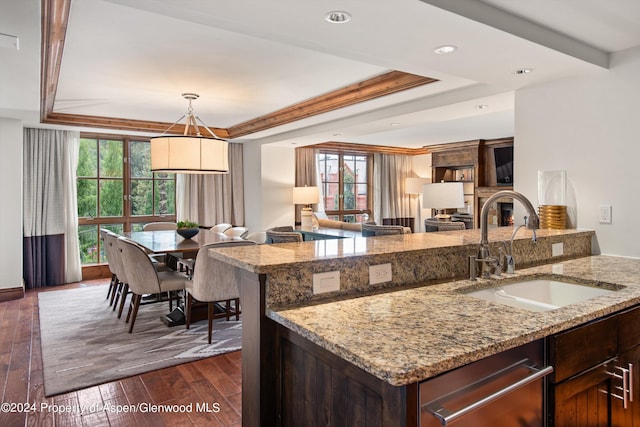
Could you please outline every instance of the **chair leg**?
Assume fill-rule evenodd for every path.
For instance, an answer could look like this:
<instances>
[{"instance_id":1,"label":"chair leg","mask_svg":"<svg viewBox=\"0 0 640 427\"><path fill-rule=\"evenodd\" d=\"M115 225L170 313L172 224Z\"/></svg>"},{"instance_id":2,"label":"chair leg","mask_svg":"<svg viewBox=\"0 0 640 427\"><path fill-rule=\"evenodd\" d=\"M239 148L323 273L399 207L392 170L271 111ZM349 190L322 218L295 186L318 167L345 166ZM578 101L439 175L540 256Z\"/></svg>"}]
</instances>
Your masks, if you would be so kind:
<instances>
[{"instance_id":1,"label":"chair leg","mask_svg":"<svg viewBox=\"0 0 640 427\"><path fill-rule=\"evenodd\" d=\"M133 333L132 332L137 315L138 310L142 296L141 295L133 294L132 297L133 305L133 309L131 315L131 322L129 330L129 333Z\"/></svg>"},{"instance_id":2,"label":"chair leg","mask_svg":"<svg viewBox=\"0 0 640 427\"><path fill-rule=\"evenodd\" d=\"M225 308L226 320L229 321L231 317L231 300L226 300L225 304Z\"/></svg>"},{"instance_id":3,"label":"chair leg","mask_svg":"<svg viewBox=\"0 0 640 427\"><path fill-rule=\"evenodd\" d=\"M121 282L117 278L116 276L116 280L113 286L111 293L109 305L115 307L114 302L117 294L118 294L121 284ZM117 306L117 301L115 303Z\"/></svg>"},{"instance_id":4,"label":"chair leg","mask_svg":"<svg viewBox=\"0 0 640 427\"><path fill-rule=\"evenodd\" d=\"M122 313L125 303L126 298L129 288L128 284L124 284L121 294L120 306L119 306L117 318L121 318Z\"/></svg>"},{"instance_id":5,"label":"chair leg","mask_svg":"<svg viewBox=\"0 0 640 427\"><path fill-rule=\"evenodd\" d=\"M192 301L192 297L190 293L187 293L186 297L185 308L186 313L185 314L185 319L186 329L190 329L191 315Z\"/></svg>"},{"instance_id":6,"label":"chair leg","mask_svg":"<svg viewBox=\"0 0 640 427\"><path fill-rule=\"evenodd\" d=\"M211 344L212 338L213 314L214 316L214 304L213 302L209 302L207 303L208 309L208 343Z\"/></svg>"},{"instance_id":7,"label":"chair leg","mask_svg":"<svg viewBox=\"0 0 640 427\"><path fill-rule=\"evenodd\" d=\"M115 293L115 298L113 304L113 311L116 311L120 297L122 293L122 289L124 285L124 283L120 282L119 283L116 288Z\"/></svg>"},{"instance_id":8,"label":"chair leg","mask_svg":"<svg viewBox=\"0 0 640 427\"><path fill-rule=\"evenodd\" d=\"M116 275L112 273L112 275L106 299L110 300L110 304L111 306L112 297L114 290L115 292L115 287L117 283L117 279Z\"/></svg>"},{"instance_id":9,"label":"chair leg","mask_svg":"<svg viewBox=\"0 0 640 427\"><path fill-rule=\"evenodd\" d=\"M239 321L240 309L240 300L241 299L237 298L233 301L235 301L235 315L236 321Z\"/></svg>"}]
</instances>

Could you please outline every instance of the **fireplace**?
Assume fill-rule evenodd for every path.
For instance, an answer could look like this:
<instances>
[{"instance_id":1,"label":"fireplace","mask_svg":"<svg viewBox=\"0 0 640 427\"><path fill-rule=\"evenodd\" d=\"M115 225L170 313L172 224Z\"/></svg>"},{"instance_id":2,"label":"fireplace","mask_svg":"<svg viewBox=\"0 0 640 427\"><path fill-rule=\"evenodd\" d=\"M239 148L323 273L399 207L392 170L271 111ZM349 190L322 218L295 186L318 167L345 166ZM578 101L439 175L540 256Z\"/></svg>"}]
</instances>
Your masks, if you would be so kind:
<instances>
[{"instance_id":1,"label":"fireplace","mask_svg":"<svg viewBox=\"0 0 640 427\"><path fill-rule=\"evenodd\" d=\"M487 222L490 227L513 226L513 214L514 206L512 198L505 197L497 200L493 206L489 207ZM488 198L484 197L479 200L479 205L480 212L487 199Z\"/></svg>"},{"instance_id":2,"label":"fireplace","mask_svg":"<svg viewBox=\"0 0 640 427\"><path fill-rule=\"evenodd\" d=\"M513 219L513 211L514 207L513 202L498 202L497 204L498 222L497 226L512 226L514 222Z\"/></svg>"}]
</instances>

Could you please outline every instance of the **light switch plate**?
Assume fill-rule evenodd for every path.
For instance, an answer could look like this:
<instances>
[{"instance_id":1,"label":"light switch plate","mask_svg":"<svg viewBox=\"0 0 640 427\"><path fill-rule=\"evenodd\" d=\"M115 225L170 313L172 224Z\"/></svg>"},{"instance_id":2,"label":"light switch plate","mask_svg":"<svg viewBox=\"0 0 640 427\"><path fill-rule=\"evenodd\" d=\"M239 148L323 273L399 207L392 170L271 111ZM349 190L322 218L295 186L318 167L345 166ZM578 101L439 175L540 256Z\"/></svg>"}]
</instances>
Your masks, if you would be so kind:
<instances>
[{"instance_id":1,"label":"light switch plate","mask_svg":"<svg viewBox=\"0 0 640 427\"><path fill-rule=\"evenodd\" d=\"M313 274L313 294L325 293L327 292L340 291L340 271L331 271L329 272L319 273Z\"/></svg>"},{"instance_id":2,"label":"light switch plate","mask_svg":"<svg viewBox=\"0 0 640 427\"><path fill-rule=\"evenodd\" d=\"M386 263L377 265L369 266L369 284L375 284L387 282L392 281L392 269L390 263Z\"/></svg>"}]
</instances>

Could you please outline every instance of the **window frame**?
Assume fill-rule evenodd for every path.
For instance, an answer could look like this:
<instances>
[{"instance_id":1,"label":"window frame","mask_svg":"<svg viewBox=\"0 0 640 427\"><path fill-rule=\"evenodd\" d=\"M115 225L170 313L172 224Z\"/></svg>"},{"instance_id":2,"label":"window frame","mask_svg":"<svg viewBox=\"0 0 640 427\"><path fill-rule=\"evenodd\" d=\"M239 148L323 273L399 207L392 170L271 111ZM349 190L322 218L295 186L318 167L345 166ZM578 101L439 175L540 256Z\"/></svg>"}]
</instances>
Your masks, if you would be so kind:
<instances>
[{"instance_id":1,"label":"window frame","mask_svg":"<svg viewBox=\"0 0 640 427\"><path fill-rule=\"evenodd\" d=\"M96 226L98 235L97 239L98 243L97 249L98 259L96 263L82 264L84 274L85 269L107 264L99 256L103 253L99 233L100 228L106 225L122 225L123 232L128 232L132 230L134 224L143 224L158 221L176 221L176 214L168 215L132 215L132 203L131 196L133 180L147 180L151 182L153 206L155 211L156 174L152 173L151 178L132 177L131 164L131 150L133 142L150 142L150 137L80 132L80 139L86 139L122 141L123 159L122 177L101 177L99 160L97 166L96 177L76 177L76 180L85 179L95 180L97 189L96 202L96 217L78 217L78 226ZM100 181L121 180L123 184L123 216L100 217ZM174 192L176 188L176 177L173 173L173 178L165 179L161 180L173 181ZM96 156L100 157L100 146L98 142ZM176 199L174 194L174 204ZM174 205L174 213L176 208Z\"/></svg>"},{"instance_id":2,"label":"window frame","mask_svg":"<svg viewBox=\"0 0 640 427\"><path fill-rule=\"evenodd\" d=\"M318 155L337 155L339 167L338 178L338 209L329 210L324 205L325 213L328 217L337 217L337 220L344 221L345 216L355 216L357 222L357 216L366 213L371 218L373 203L373 154L346 150L319 150ZM366 166L367 170L366 177L366 209L344 209L344 158L347 156L356 156L366 158ZM322 197L325 198L324 190L330 181L321 181L320 185L322 189ZM321 175L325 171L319 171ZM359 195L355 194L356 198Z\"/></svg>"}]
</instances>

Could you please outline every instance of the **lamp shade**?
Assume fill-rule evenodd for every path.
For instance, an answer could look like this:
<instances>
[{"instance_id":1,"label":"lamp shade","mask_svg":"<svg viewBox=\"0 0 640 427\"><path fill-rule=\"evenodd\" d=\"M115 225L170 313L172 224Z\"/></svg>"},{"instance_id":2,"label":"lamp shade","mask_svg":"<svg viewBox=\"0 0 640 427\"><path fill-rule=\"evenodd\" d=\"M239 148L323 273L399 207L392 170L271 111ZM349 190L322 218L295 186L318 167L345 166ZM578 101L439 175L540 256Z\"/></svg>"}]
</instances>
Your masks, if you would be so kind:
<instances>
[{"instance_id":1,"label":"lamp shade","mask_svg":"<svg viewBox=\"0 0 640 427\"><path fill-rule=\"evenodd\" d=\"M405 192L408 194L423 194L423 186L431 182L431 179L428 178L410 177L405 179Z\"/></svg>"},{"instance_id":2,"label":"lamp shade","mask_svg":"<svg viewBox=\"0 0 640 427\"><path fill-rule=\"evenodd\" d=\"M293 187L293 203L307 205L314 204L319 202L319 192L317 186L306 186L302 187Z\"/></svg>"},{"instance_id":3,"label":"lamp shade","mask_svg":"<svg viewBox=\"0 0 640 427\"><path fill-rule=\"evenodd\" d=\"M425 184L423 187L423 207L426 208L439 209L462 208L465 206L463 189L463 182L442 182L440 183L435 183Z\"/></svg>"},{"instance_id":4,"label":"lamp shade","mask_svg":"<svg viewBox=\"0 0 640 427\"><path fill-rule=\"evenodd\" d=\"M158 172L196 174L223 174L229 172L228 157L228 142L223 140L198 136L188 136L163 136L151 138L150 142L151 148L151 171Z\"/></svg>"}]
</instances>

